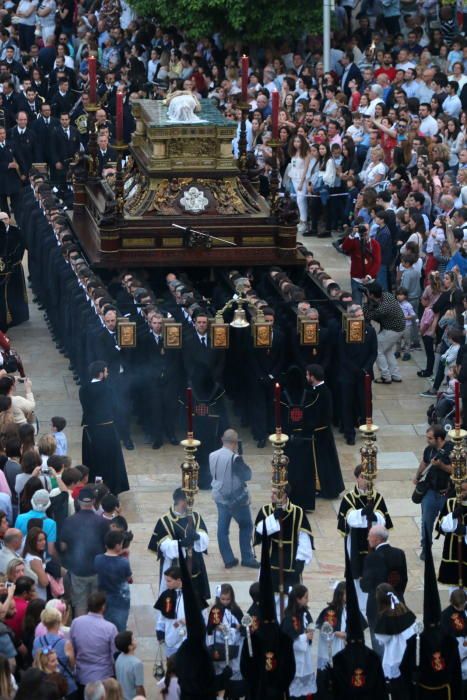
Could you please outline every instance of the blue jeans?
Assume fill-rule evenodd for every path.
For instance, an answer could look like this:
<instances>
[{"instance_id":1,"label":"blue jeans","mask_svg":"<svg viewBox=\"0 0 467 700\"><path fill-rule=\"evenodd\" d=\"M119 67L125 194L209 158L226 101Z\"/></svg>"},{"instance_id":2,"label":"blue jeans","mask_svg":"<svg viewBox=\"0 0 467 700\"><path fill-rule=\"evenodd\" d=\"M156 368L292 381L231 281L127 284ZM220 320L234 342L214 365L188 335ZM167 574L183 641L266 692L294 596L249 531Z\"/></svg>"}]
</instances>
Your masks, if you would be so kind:
<instances>
[{"instance_id":1,"label":"blue jeans","mask_svg":"<svg viewBox=\"0 0 467 700\"><path fill-rule=\"evenodd\" d=\"M232 517L239 526L239 542L242 562L248 561L254 558L251 542L252 538L253 524L249 505L230 506L219 503L216 503L218 511L218 527L217 532L218 544L221 555L225 564L229 564L235 559L229 540L229 530Z\"/></svg>"},{"instance_id":2,"label":"blue jeans","mask_svg":"<svg viewBox=\"0 0 467 700\"><path fill-rule=\"evenodd\" d=\"M360 305L362 304L363 297L361 289L362 285L362 283L358 282L352 278L351 279L351 286L352 298L354 303Z\"/></svg>"},{"instance_id":3,"label":"blue jeans","mask_svg":"<svg viewBox=\"0 0 467 700\"><path fill-rule=\"evenodd\" d=\"M425 549L425 528L428 532L429 536L429 545L432 545L432 534L435 521L444 505L446 500L446 495L443 495L429 488L421 503L422 516L421 525L422 529L421 540L422 549Z\"/></svg>"},{"instance_id":4,"label":"blue jeans","mask_svg":"<svg viewBox=\"0 0 467 700\"><path fill-rule=\"evenodd\" d=\"M384 265L382 263L379 271L376 277L376 282L378 282L381 286L383 290L384 291L388 291L388 269L387 265Z\"/></svg>"},{"instance_id":5,"label":"blue jeans","mask_svg":"<svg viewBox=\"0 0 467 700\"><path fill-rule=\"evenodd\" d=\"M130 603L128 600L128 605L125 605L120 596L107 594L106 607L104 617L107 621L112 622L116 627L119 632L125 631L127 628L127 624L130 608Z\"/></svg>"}]
</instances>

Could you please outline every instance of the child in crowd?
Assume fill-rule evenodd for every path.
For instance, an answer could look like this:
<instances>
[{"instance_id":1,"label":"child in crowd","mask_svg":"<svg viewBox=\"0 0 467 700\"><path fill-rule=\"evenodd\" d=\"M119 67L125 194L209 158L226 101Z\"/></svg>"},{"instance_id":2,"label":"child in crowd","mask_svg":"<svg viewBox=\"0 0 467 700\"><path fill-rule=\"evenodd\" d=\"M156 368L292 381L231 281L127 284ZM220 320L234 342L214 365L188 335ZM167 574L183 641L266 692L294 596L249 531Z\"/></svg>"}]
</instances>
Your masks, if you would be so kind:
<instances>
[{"instance_id":1,"label":"child in crowd","mask_svg":"<svg viewBox=\"0 0 467 700\"><path fill-rule=\"evenodd\" d=\"M401 276L400 287L407 289L407 300L412 307L417 319L421 293L420 274L414 266L416 261L412 255L407 254L402 256L401 261L403 268ZM412 348L420 348L420 343L417 324L414 322L411 327L411 344Z\"/></svg>"},{"instance_id":2,"label":"child in crowd","mask_svg":"<svg viewBox=\"0 0 467 700\"><path fill-rule=\"evenodd\" d=\"M121 514L120 503L118 497L113 494L109 493L102 498L101 502L102 512L102 516L105 520L112 521L116 516Z\"/></svg>"},{"instance_id":3,"label":"child in crowd","mask_svg":"<svg viewBox=\"0 0 467 700\"><path fill-rule=\"evenodd\" d=\"M227 664L224 651L225 647L225 641L223 628L228 630L229 655L230 653L229 665L232 670L232 675L228 682L228 686L229 696L235 698L243 696L242 687L242 677L240 671L240 652L243 640L241 633L241 622L243 614L235 600L234 588L229 584L225 583L217 587L215 602L208 613L207 630L207 645L214 662L216 676L221 677ZM220 658L216 660L218 650L222 652Z\"/></svg>"},{"instance_id":4,"label":"child in crowd","mask_svg":"<svg viewBox=\"0 0 467 700\"><path fill-rule=\"evenodd\" d=\"M84 465L76 465L75 468L79 470L82 476L80 481L78 485L73 489L72 496L76 501L79 495L81 490L88 484L89 478L89 468Z\"/></svg>"},{"instance_id":5,"label":"child in crowd","mask_svg":"<svg viewBox=\"0 0 467 700\"><path fill-rule=\"evenodd\" d=\"M403 352L401 360L407 361L411 359L411 354L407 351L410 349L411 339L413 336L412 326L416 323L416 314L414 309L408 300L408 292L406 288L400 287L396 293L396 297L404 313L405 321L405 328L402 336L397 345L395 355L397 358L401 356L401 352Z\"/></svg>"},{"instance_id":6,"label":"child in crowd","mask_svg":"<svg viewBox=\"0 0 467 700\"><path fill-rule=\"evenodd\" d=\"M346 637L346 585L345 581L340 581L335 587L332 599L328 606L321 611L315 624L320 631L324 623L329 623L333 630L334 635L332 641L331 652L333 656L344 648ZM329 657L328 644L323 634L320 633L318 645L318 684L320 680L320 670L324 670L329 663Z\"/></svg>"},{"instance_id":7,"label":"child in crowd","mask_svg":"<svg viewBox=\"0 0 467 700\"><path fill-rule=\"evenodd\" d=\"M145 696L144 681L144 667L142 661L135 656L135 652L137 645L131 630L126 630L118 633L115 639L115 646L119 653L115 662L115 675L122 688L124 700L131 700L138 695Z\"/></svg>"},{"instance_id":8,"label":"child in crowd","mask_svg":"<svg viewBox=\"0 0 467 700\"><path fill-rule=\"evenodd\" d=\"M55 416L51 418L51 432L52 432L56 442L56 447L55 454L62 456L68 454L68 447L67 438L64 432L67 423L65 418L59 416Z\"/></svg>"},{"instance_id":9,"label":"child in crowd","mask_svg":"<svg viewBox=\"0 0 467 700\"><path fill-rule=\"evenodd\" d=\"M165 641L167 658L174 655L186 637L186 626L183 595L182 594L182 586L181 571L179 567L169 567L164 574L166 586L166 590L161 594L155 604L154 608L158 611L156 623L156 634L158 641Z\"/></svg>"},{"instance_id":10,"label":"child in crowd","mask_svg":"<svg viewBox=\"0 0 467 700\"><path fill-rule=\"evenodd\" d=\"M295 584L289 594L288 601L282 624L282 629L293 641L293 648L296 665L295 676L289 688L290 698L303 698L315 693L317 689L310 646L313 638L312 618L308 608L309 596L307 587L301 584Z\"/></svg>"},{"instance_id":11,"label":"child in crowd","mask_svg":"<svg viewBox=\"0 0 467 700\"><path fill-rule=\"evenodd\" d=\"M441 216L437 216L427 238L425 246L426 257L425 270L425 284L429 284L429 274L438 268L438 263L434 255L434 249L436 244L440 245L445 239L445 219Z\"/></svg>"},{"instance_id":12,"label":"child in crowd","mask_svg":"<svg viewBox=\"0 0 467 700\"><path fill-rule=\"evenodd\" d=\"M175 670L175 659L173 656L167 658L166 671L165 676L159 681L157 685L164 700L179 700L180 696L180 688Z\"/></svg>"}]
</instances>

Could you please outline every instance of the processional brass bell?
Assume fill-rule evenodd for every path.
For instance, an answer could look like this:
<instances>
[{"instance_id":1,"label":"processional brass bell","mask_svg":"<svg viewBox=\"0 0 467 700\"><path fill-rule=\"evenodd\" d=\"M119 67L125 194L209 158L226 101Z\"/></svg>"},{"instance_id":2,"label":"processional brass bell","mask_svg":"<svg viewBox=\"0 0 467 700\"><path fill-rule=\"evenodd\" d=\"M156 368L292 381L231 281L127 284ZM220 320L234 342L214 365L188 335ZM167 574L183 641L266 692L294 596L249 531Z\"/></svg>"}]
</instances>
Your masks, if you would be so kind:
<instances>
[{"instance_id":1,"label":"processional brass bell","mask_svg":"<svg viewBox=\"0 0 467 700\"><path fill-rule=\"evenodd\" d=\"M241 309L236 309L234 313L234 319L230 322L230 326L237 328L244 328L249 327L249 323L246 319L246 315L245 310Z\"/></svg>"}]
</instances>

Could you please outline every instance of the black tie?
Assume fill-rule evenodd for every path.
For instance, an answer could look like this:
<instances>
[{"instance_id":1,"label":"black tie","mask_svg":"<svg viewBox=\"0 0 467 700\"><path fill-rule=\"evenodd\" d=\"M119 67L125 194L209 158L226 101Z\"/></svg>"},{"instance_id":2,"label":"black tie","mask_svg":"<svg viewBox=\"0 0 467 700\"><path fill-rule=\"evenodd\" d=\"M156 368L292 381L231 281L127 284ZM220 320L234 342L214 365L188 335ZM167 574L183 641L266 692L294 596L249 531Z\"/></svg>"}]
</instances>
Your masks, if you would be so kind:
<instances>
[{"instance_id":1,"label":"black tie","mask_svg":"<svg viewBox=\"0 0 467 700\"><path fill-rule=\"evenodd\" d=\"M206 338L205 336L202 336L201 341L204 347L207 347Z\"/></svg>"}]
</instances>

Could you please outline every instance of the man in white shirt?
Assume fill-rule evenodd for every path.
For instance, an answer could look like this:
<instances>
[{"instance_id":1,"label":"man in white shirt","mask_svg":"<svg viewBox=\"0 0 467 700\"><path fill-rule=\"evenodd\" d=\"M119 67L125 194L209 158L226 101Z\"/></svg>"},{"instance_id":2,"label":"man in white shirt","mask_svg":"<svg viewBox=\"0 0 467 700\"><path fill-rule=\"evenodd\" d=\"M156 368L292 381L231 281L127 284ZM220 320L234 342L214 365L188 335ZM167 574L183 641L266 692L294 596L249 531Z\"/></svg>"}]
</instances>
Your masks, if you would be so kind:
<instances>
[{"instance_id":1,"label":"man in white shirt","mask_svg":"<svg viewBox=\"0 0 467 700\"><path fill-rule=\"evenodd\" d=\"M419 111L420 123L419 132L425 137L430 137L435 136L438 132L438 125L436 120L431 114L431 109L430 104L426 103L421 103L419 107Z\"/></svg>"},{"instance_id":2,"label":"man in white shirt","mask_svg":"<svg viewBox=\"0 0 467 700\"><path fill-rule=\"evenodd\" d=\"M442 110L450 117L458 119L460 114L462 110L462 104L460 99L458 96L459 85L457 81L452 80L448 82L447 91L448 89L448 97L443 101L442 106Z\"/></svg>"}]
</instances>

